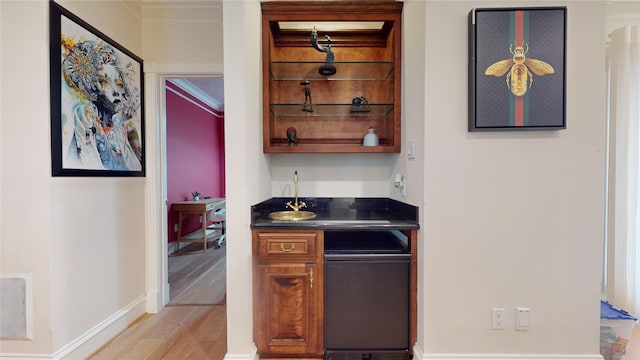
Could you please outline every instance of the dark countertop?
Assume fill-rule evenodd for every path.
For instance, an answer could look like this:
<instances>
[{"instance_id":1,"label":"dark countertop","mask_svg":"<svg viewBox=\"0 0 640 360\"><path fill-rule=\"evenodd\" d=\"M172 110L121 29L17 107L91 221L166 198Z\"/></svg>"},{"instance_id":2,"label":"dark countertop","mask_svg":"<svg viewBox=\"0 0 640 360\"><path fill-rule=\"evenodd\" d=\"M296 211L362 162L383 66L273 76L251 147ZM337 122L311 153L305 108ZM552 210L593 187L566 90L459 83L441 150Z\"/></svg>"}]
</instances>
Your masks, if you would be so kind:
<instances>
[{"instance_id":1,"label":"dark countertop","mask_svg":"<svg viewBox=\"0 0 640 360\"><path fill-rule=\"evenodd\" d=\"M289 201L294 202L295 198L272 198L251 206L251 229L270 228L310 228L333 229L352 229L356 228L379 229L419 229L418 216L418 207L388 198L343 198L310 197L298 199L308 204L303 210L315 212L317 217L307 220L272 220L267 215L274 211L291 210L284 206Z\"/></svg>"}]
</instances>

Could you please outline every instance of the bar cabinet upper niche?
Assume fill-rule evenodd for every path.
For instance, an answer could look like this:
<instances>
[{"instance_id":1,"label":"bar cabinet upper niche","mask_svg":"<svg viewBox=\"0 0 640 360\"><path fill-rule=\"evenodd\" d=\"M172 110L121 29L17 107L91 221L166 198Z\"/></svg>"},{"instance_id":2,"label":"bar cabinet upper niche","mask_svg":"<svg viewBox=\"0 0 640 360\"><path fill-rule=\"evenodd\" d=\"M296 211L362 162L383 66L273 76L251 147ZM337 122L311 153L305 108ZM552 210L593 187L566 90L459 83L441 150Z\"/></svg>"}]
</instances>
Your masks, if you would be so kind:
<instances>
[{"instance_id":1,"label":"bar cabinet upper niche","mask_svg":"<svg viewBox=\"0 0 640 360\"><path fill-rule=\"evenodd\" d=\"M262 3L263 109L263 152L268 153L399 153L401 149L401 34L402 2L390 1L270 1ZM363 138L371 127L380 140L376 146L363 146Z\"/></svg>"}]
</instances>

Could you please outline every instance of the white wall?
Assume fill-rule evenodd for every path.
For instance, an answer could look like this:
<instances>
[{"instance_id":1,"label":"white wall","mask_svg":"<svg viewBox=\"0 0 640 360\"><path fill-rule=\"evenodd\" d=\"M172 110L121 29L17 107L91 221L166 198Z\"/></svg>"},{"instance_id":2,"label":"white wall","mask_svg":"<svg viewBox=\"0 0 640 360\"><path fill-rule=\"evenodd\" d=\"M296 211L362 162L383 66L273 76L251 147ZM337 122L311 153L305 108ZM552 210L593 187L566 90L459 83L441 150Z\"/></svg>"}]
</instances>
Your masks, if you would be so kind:
<instances>
[{"instance_id":1,"label":"white wall","mask_svg":"<svg viewBox=\"0 0 640 360\"><path fill-rule=\"evenodd\" d=\"M293 172L298 170L298 189L300 197L312 196L321 197L389 197L391 190L389 186L392 175L391 171L393 163L398 159L398 154L335 154L331 155L307 154L272 154L267 156L271 159L272 191L272 197L294 197Z\"/></svg>"},{"instance_id":2,"label":"white wall","mask_svg":"<svg viewBox=\"0 0 640 360\"><path fill-rule=\"evenodd\" d=\"M222 64L223 59L222 12L221 0L207 2L203 1L182 6L176 5L169 5L157 2L142 3L144 54L145 60L165 64L170 64L174 69L177 65L185 69L199 68L206 69L212 64Z\"/></svg>"},{"instance_id":3,"label":"white wall","mask_svg":"<svg viewBox=\"0 0 640 360\"><path fill-rule=\"evenodd\" d=\"M52 178L50 160L49 71L49 56L48 1L2 1L2 74L1 162L2 184L1 223L2 273L28 273L33 275L34 332L32 341L1 341L2 356L60 357L80 358L96 348L79 346L95 331L108 330L114 334L144 312L145 282L145 206L145 178ZM142 41L140 15L126 2L100 1L59 1L62 5L134 53L140 54Z\"/></svg>"},{"instance_id":4,"label":"white wall","mask_svg":"<svg viewBox=\"0 0 640 360\"><path fill-rule=\"evenodd\" d=\"M603 226L604 140L604 3L592 1L571 1L552 5L568 5L567 64L567 130L557 131L468 133L467 128L467 14L472 7L505 6L500 2L428 1L426 7L426 40L428 53L426 62L425 203L424 241L420 259L425 267L421 283L424 287L424 333L419 336L422 349L426 353L515 354L542 354L594 356L599 353L599 291ZM531 329L527 332L514 331L515 306L531 307ZM490 331L490 311L492 307L506 308L506 330ZM515 1L510 6L550 5L546 2Z\"/></svg>"},{"instance_id":5,"label":"white wall","mask_svg":"<svg viewBox=\"0 0 640 360\"><path fill-rule=\"evenodd\" d=\"M261 56L260 7L258 1L230 1L223 1L224 37L225 89L225 127L227 203L227 236L230 240L227 244L227 358L245 359L256 353L253 343L252 280L252 268L250 218L250 206L269 197L271 182L270 166L267 158L262 155L260 102L261 103L260 82Z\"/></svg>"},{"instance_id":6,"label":"white wall","mask_svg":"<svg viewBox=\"0 0 640 360\"><path fill-rule=\"evenodd\" d=\"M30 274L33 278L34 313L32 341L0 341L0 347L3 353L23 353L46 354L52 352L52 296L51 292L52 270L51 252L53 247L51 230L50 197L50 150L49 105L48 86L48 4L44 1L36 2L2 1L0 5L1 18L0 43L1 114L0 123L0 273L5 274L17 273Z\"/></svg>"}]
</instances>

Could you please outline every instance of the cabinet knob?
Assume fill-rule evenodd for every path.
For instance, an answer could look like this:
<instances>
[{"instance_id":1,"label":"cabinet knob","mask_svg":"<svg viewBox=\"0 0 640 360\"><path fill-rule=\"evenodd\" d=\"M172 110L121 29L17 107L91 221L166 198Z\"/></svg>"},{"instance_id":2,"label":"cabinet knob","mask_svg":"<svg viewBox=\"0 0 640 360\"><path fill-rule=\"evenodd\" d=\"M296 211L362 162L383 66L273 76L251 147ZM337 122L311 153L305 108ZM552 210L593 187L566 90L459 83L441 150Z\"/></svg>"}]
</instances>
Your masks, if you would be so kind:
<instances>
[{"instance_id":1,"label":"cabinet knob","mask_svg":"<svg viewBox=\"0 0 640 360\"><path fill-rule=\"evenodd\" d=\"M284 243L280 243L280 248L282 252L292 252L295 248L295 243L293 243L291 244L290 248L285 248L285 244Z\"/></svg>"}]
</instances>

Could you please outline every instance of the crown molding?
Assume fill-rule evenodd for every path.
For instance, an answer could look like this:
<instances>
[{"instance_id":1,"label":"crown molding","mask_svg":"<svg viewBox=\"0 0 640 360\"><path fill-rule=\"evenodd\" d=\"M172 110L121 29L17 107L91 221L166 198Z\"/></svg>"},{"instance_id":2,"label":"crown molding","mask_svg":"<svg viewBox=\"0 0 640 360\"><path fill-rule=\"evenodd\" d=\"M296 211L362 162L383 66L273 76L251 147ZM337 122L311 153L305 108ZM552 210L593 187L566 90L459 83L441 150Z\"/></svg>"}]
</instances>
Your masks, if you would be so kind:
<instances>
[{"instance_id":1,"label":"crown molding","mask_svg":"<svg viewBox=\"0 0 640 360\"><path fill-rule=\"evenodd\" d=\"M149 1L143 0L141 7L142 16L144 22L177 23L222 23L222 0L210 1L161 1L155 0Z\"/></svg>"},{"instance_id":2,"label":"crown molding","mask_svg":"<svg viewBox=\"0 0 640 360\"><path fill-rule=\"evenodd\" d=\"M224 112L223 104L217 100L211 97L193 84L188 79L184 78L173 78L167 80L186 92L198 100L204 103L216 111L215 112L219 113L214 115L220 116Z\"/></svg>"},{"instance_id":3,"label":"crown molding","mask_svg":"<svg viewBox=\"0 0 640 360\"><path fill-rule=\"evenodd\" d=\"M181 75L194 75L217 76L223 77L223 65L219 63L150 63L148 67L145 61L145 72L165 74L178 76Z\"/></svg>"}]
</instances>

